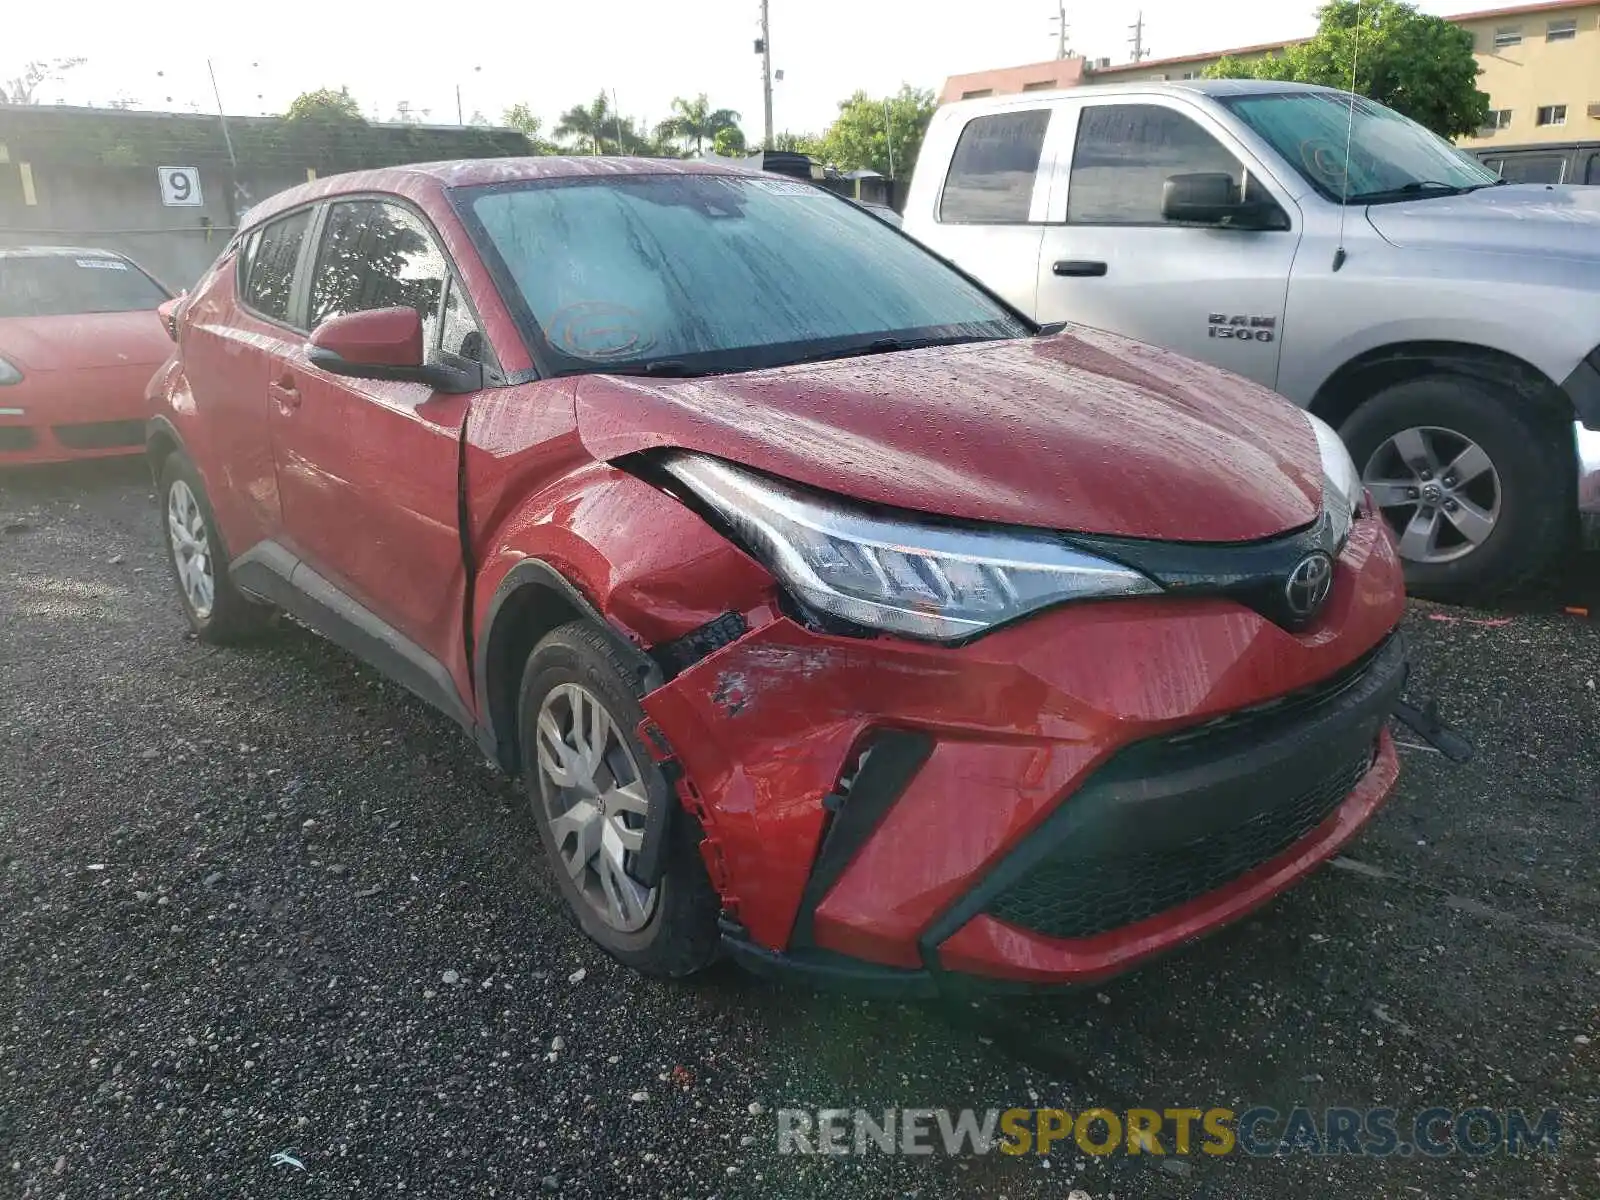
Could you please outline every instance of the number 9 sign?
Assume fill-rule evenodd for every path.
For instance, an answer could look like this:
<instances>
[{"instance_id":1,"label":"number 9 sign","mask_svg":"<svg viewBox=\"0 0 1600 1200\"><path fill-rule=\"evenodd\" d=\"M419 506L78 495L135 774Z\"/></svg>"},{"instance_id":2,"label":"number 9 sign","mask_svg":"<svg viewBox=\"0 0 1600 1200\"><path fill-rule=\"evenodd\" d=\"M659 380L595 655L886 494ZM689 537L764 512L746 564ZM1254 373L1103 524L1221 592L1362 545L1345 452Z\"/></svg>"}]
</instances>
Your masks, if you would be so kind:
<instances>
[{"instance_id":1,"label":"number 9 sign","mask_svg":"<svg viewBox=\"0 0 1600 1200\"><path fill-rule=\"evenodd\" d=\"M162 166L157 168L162 202L163 206L203 206L203 201L198 168L187 167Z\"/></svg>"}]
</instances>

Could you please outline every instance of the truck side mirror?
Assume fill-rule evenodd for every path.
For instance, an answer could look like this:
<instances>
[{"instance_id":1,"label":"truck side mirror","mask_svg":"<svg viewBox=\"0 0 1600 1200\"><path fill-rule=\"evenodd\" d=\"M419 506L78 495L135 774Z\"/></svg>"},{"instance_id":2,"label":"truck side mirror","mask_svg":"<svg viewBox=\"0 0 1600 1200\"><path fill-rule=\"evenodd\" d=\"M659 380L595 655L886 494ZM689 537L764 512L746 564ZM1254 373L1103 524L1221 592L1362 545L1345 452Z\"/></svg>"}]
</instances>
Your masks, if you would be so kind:
<instances>
[{"instance_id":1,"label":"truck side mirror","mask_svg":"<svg viewBox=\"0 0 1600 1200\"><path fill-rule=\"evenodd\" d=\"M1231 174L1220 172L1204 172L1171 176L1164 182L1162 212L1166 220L1177 223L1204 225L1246 230L1283 230L1289 227L1287 217L1272 200L1248 199L1241 196L1239 184Z\"/></svg>"}]
</instances>

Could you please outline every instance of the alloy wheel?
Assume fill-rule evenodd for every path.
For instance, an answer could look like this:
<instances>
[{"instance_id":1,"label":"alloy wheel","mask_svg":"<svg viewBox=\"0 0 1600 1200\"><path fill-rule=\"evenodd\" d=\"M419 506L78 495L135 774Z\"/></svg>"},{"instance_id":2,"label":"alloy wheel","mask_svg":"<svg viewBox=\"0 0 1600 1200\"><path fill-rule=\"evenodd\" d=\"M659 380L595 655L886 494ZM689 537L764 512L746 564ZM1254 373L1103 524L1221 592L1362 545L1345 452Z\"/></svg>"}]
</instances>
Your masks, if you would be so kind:
<instances>
[{"instance_id":1,"label":"alloy wheel","mask_svg":"<svg viewBox=\"0 0 1600 1200\"><path fill-rule=\"evenodd\" d=\"M170 545L180 584L196 617L203 620L210 617L215 601L215 581L210 548L203 515L197 500L187 483L181 479L174 479L168 493L168 528Z\"/></svg>"},{"instance_id":2,"label":"alloy wheel","mask_svg":"<svg viewBox=\"0 0 1600 1200\"><path fill-rule=\"evenodd\" d=\"M1435 427L1414 427L1399 432L1380 445L1366 463L1362 480L1397 538L1401 557L1415 563L1440 564L1455 561L1475 551L1491 536L1500 517L1503 495L1500 477L1487 453L1476 443L1456 431Z\"/></svg>"},{"instance_id":3,"label":"alloy wheel","mask_svg":"<svg viewBox=\"0 0 1600 1200\"><path fill-rule=\"evenodd\" d=\"M649 800L644 777L625 737L601 700L581 685L566 682L553 688L541 704L536 723L540 793L558 858L580 894L602 920L617 932L635 933L649 922L657 902L657 890L638 883L628 871L642 846Z\"/></svg>"}]
</instances>

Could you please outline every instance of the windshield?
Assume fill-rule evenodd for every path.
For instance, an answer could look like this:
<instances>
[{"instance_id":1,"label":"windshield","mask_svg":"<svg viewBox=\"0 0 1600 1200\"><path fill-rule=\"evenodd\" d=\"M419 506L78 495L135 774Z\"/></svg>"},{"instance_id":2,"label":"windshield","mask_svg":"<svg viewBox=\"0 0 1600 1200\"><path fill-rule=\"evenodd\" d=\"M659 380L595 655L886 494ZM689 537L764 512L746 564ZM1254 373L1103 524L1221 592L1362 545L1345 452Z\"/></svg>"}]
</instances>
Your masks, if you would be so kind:
<instances>
[{"instance_id":1,"label":"windshield","mask_svg":"<svg viewBox=\"0 0 1600 1200\"><path fill-rule=\"evenodd\" d=\"M993 298L874 216L804 182L760 178L662 174L549 181L470 192L468 205L531 319L536 350L554 373L657 370L666 375L753 369L868 350L1026 336L1033 329Z\"/></svg>"},{"instance_id":2,"label":"windshield","mask_svg":"<svg viewBox=\"0 0 1600 1200\"><path fill-rule=\"evenodd\" d=\"M169 295L143 272L124 260L103 257L50 254L26 256L0 255L0 317L31 317L154 310Z\"/></svg>"},{"instance_id":3,"label":"windshield","mask_svg":"<svg viewBox=\"0 0 1600 1200\"><path fill-rule=\"evenodd\" d=\"M1332 200L1366 204L1433 194L1455 194L1496 183L1495 173L1418 124L1381 105L1360 97L1353 99L1347 94L1332 92L1289 92L1219 97L1220 101L1266 141L1324 196ZM1348 180L1346 174L1346 145L1349 149Z\"/></svg>"}]
</instances>

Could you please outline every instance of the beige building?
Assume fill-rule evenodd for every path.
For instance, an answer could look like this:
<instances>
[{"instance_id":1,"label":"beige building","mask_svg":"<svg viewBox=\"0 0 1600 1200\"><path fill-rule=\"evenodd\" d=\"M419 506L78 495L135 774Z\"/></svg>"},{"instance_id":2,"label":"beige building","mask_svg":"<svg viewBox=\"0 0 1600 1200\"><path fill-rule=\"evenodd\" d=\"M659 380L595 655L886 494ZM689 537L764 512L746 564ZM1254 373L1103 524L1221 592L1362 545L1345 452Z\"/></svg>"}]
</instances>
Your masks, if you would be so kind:
<instances>
[{"instance_id":1,"label":"beige building","mask_svg":"<svg viewBox=\"0 0 1600 1200\"><path fill-rule=\"evenodd\" d=\"M1600 140L1600 0L1551 0L1450 18L1473 34L1480 70L1479 87L1490 96L1491 122L1477 137L1460 139L1470 149ZM1253 57L1275 52L1292 43L1274 43L1212 53L1116 65L1106 59L1073 59L951 77L941 97L945 101L1090 83L1195 79L1223 56Z\"/></svg>"}]
</instances>

